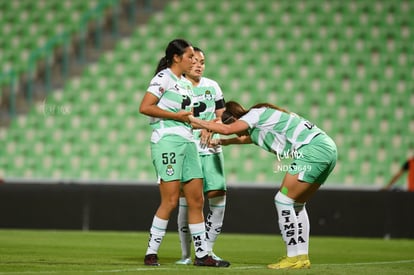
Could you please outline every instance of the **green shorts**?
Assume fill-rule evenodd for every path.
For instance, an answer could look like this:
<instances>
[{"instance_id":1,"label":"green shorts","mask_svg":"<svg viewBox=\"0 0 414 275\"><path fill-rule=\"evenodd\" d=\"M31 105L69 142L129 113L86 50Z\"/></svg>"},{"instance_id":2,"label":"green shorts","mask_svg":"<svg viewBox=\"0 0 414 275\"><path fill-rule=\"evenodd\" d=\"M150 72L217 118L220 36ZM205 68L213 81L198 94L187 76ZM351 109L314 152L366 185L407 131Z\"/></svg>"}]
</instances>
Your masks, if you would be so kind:
<instances>
[{"instance_id":1,"label":"green shorts","mask_svg":"<svg viewBox=\"0 0 414 275\"><path fill-rule=\"evenodd\" d=\"M182 182L187 182L195 178L203 178L203 174L201 168L201 164L196 144L193 142L185 140L177 140L177 137L166 136L156 143L151 143L151 150L152 160L158 177L165 182L179 180Z\"/></svg>"},{"instance_id":2,"label":"green shorts","mask_svg":"<svg viewBox=\"0 0 414 275\"><path fill-rule=\"evenodd\" d=\"M212 154L200 155L202 167L203 175L204 191L205 193L210 191L217 190L221 190L226 191L226 187L224 167L223 155L220 151L220 153Z\"/></svg>"},{"instance_id":3,"label":"green shorts","mask_svg":"<svg viewBox=\"0 0 414 275\"><path fill-rule=\"evenodd\" d=\"M321 133L312 139L310 143L302 146L298 150L295 158L288 171L289 174L294 175L299 174L298 179L305 182L323 184L336 165L337 157L337 148L334 142L330 137L323 133Z\"/></svg>"}]
</instances>

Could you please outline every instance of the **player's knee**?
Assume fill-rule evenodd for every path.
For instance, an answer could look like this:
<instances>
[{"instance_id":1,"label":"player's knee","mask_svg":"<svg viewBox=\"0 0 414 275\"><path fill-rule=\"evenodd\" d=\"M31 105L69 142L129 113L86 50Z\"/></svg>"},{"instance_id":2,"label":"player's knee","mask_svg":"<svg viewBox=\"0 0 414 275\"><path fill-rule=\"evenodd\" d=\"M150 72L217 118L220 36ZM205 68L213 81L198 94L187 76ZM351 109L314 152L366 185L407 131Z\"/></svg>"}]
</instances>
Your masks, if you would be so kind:
<instances>
[{"instance_id":1,"label":"player's knee","mask_svg":"<svg viewBox=\"0 0 414 275\"><path fill-rule=\"evenodd\" d=\"M203 208L204 204L204 200L203 196L194 196L196 197L188 198L187 199L187 204L189 208Z\"/></svg>"},{"instance_id":2,"label":"player's knee","mask_svg":"<svg viewBox=\"0 0 414 275\"><path fill-rule=\"evenodd\" d=\"M295 201L284 194L280 191L275 195L274 200L276 207L280 206L281 205L293 205Z\"/></svg>"},{"instance_id":3,"label":"player's knee","mask_svg":"<svg viewBox=\"0 0 414 275\"><path fill-rule=\"evenodd\" d=\"M213 197L208 199L210 207L211 208L224 208L226 204L226 196L224 195L220 196Z\"/></svg>"},{"instance_id":4,"label":"player's knee","mask_svg":"<svg viewBox=\"0 0 414 275\"><path fill-rule=\"evenodd\" d=\"M170 197L167 199L163 200L162 205L170 211L174 210L177 207L178 203L178 199L177 199L174 197Z\"/></svg>"}]
</instances>

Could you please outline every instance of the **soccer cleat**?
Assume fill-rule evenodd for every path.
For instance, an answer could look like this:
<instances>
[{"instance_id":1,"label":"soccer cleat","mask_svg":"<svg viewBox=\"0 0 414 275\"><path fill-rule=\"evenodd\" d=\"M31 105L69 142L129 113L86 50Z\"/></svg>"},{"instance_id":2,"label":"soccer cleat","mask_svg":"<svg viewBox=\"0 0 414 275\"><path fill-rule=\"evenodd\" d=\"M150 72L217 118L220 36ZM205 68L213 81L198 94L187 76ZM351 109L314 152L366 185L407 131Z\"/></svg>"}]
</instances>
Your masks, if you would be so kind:
<instances>
[{"instance_id":1,"label":"soccer cleat","mask_svg":"<svg viewBox=\"0 0 414 275\"><path fill-rule=\"evenodd\" d=\"M149 255L145 255L144 262L145 265L154 266L159 266L157 254L147 254Z\"/></svg>"},{"instance_id":2,"label":"soccer cleat","mask_svg":"<svg viewBox=\"0 0 414 275\"><path fill-rule=\"evenodd\" d=\"M289 257L285 256L287 257L280 258L282 259L278 262L273 264L269 264L267 267L270 269L302 269L304 264L304 261L300 260L299 256ZM310 267L310 263L309 261L309 265Z\"/></svg>"},{"instance_id":3,"label":"soccer cleat","mask_svg":"<svg viewBox=\"0 0 414 275\"><path fill-rule=\"evenodd\" d=\"M192 262L191 258L183 258L175 262L175 264L184 265L188 265L192 264Z\"/></svg>"},{"instance_id":4,"label":"soccer cleat","mask_svg":"<svg viewBox=\"0 0 414 275\"><path fill-rule=\"evenodd\" d=\"M308 270L311 266L311 264L309 258L307 254L303 254L305 255L298 255L299 259L302 263L302 267L303 269L308 268Z\"/></svg>"},{"instance_id":5,"label":"soccer cleat","mask_svg":"<svg viewBox=\"0 0 414 275\"><path fill-rule=\"evenodd\" d=\"M195 257L194 264L196 266L220 267L228 267L230 266L230 262L223 260L215 260L212 256L208 255L207 255L202 258Z\"/></svg>"},{"instance_id":6,"label":"soccer cleat","mask_svg":"<svg viewBox=\"0 0 414 275\"><path fill-rule=\"evenodd\" d=\"M219 261L224 260L218 256L212 251L208 253L210 254L208 255L212 256L212 258Z\"/></svg>"}]
</instances>

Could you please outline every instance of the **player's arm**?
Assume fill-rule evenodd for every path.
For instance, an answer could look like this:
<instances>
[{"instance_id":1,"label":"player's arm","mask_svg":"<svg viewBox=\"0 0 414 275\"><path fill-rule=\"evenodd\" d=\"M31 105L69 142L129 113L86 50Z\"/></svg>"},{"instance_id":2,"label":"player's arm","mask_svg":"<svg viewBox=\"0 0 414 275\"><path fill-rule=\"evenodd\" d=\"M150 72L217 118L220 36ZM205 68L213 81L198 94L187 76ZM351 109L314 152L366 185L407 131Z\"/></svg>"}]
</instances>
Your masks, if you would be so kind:
<instances>
[{"instance_id":1,"label":"player's arm","mask_svg":"<svg viewBox=\"0 0 414 275\"><path fill-rule=\"evenodd\" d=\"M237 137L224 139L220 139L219 142L222 145L227 146L225 145L238 144L251 144L252 142L251 137L249 136L241 136Z\"/></svg>"},{"instance_id":2,"label":"player's arm","mask_svg":"<svg viewBox=\"0 0 414 275\"><path fill-rule=\"evenodd\" d=\"M189 122L189 120L188 116L192 113L187 111L182 110L176 113L161 109L157 105L159 98L150 92L146 92L142 100L139 108L139 112L145 115L153 117L168 119L176 120L184 122Z\"/></svg>"},{"instance_id":3,"label":"player's arm","mask_svg":"<svg viewBox=\"0 0 414 275\"><path fill-rule=\"evenodd\" d=\"M404 172L408 170L409 166L409 165L408 161L404 163L404 164L398 172L393 176L389 182L383 189L383 190L387 190L391 189L391 188L398 180L404 173Z\"/></svg>"},{"instance_id":4,"label":"player's arm","mask_svg":"<svg viewBox=\"0 0 414 275\"><path fill-rule=\"evenodd\" d=\"M402 175L404 172L404 170L402 169L398 171L392 178L387 185L382 189L387 190L391 189L391 188L398 180Z\"/></svg>"},{"instance_id":5,"label":"player's arm","mask_svg":"<svg viewBox=\"0 0 414 275\"><path fill-rule=\"evenodd\" d=\"M220 118L221 120L222 115L225 110L224 108L220 109L219 109L215 111L216 118Z\"/></svg>"},{"instance_id":6,"label":"player's arm","mask_svg":"<svg viewBox=\"0 0 414 275\"><path fill-rule=\"evenodd\" d=\"M203 146L201 147L206 146L213 147L218 145L221 144L221 141L216 139L213 140L212 138L214 134L214 132L213 131L202 128L202 129L200 136L200 144ZM225 109L225 108L221 107L224 106L224 100L221 100L222 104L220 108L221 109L217 109L218 104L216 100L216 107L215 114L216 118L212 121L218 122L216 123L221 123L221 117ZM195 124L192 123L193 128L198 129L196 128L201 128L199 125Z\"/></svg>"},{"instance_id":7,"label":"player's arm","mask_svg":"<svg viewBox=\"0 0 414 275\"><path fill-rule=\"evenodd\" d=\"M233 123L229 124L216 123L216 122L209 121L205 121L194 117L194 116L190 115L189 118L192 123L198 126L212 131L220 134L227 135L235 134L240 133L246 131L249 127L247 123L246 122L242 120L238 120Z\"/></svg>"}]
</instances>

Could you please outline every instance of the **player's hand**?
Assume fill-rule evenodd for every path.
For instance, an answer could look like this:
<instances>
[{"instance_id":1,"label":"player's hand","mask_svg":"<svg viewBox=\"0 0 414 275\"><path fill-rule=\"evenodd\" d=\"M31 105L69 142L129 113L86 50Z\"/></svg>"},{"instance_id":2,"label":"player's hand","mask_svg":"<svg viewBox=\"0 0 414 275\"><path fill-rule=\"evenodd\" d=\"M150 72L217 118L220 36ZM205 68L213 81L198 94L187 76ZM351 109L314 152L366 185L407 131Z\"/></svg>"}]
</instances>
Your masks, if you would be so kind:
<instances>
[{"instance_id":1,"label":"player's hand","mask_svg":"<svg viewBox=\"0 0 414 275\"><path fill-rule=\"evenodd\" d=\"M220 123L222 123L221 118L216 118L212 120L214 122L222 124Z\"/></svg>"},{"instance_id":2,"label":"player's hand","mask_svg":"<svg viewBox=\"0 0 414 275\"><path fill-rule=\"evenodd\" d=\"M205 129L202 129L200 135L200 147L203 149L210 145L209 144L211 140L212 134L212 132Z\"/></svg>"},{"instance_id":3,"label":"player's hand","mask_svg":"<svg viewBox=\"0 0 414 275\"><path fill-rule=\"evenodd\" d=\"M189 117L192 116L192 112L188 111L181 110L176 113L177 117L177 120L180 121L184 122L189 123L191 122Z\"/></svg>"},{"instance_id":4,"label":"player's hand","mask_svg":"<svg viewBox=\"0 0 414 275\"><path fill-rule=\"evenodd\" d=\"M188 116L190 122L194 122L195 120L194 116L191 114Z\"/></svg>"},{"instance_id":5,"label":"player's hand","mask_svg":"<svg viewBox=\"0 0 414 275\"><path fill-rule=\"evenodd\" d=\"M211 139L209 142L209 147L213 148L222 144L221 140L222 141L219 137L218 140L216 137L215 139Z\"/></svg>"}]
</instances>

